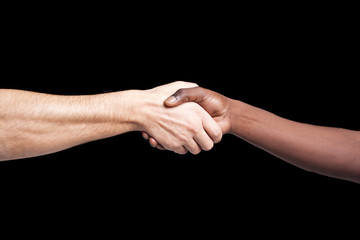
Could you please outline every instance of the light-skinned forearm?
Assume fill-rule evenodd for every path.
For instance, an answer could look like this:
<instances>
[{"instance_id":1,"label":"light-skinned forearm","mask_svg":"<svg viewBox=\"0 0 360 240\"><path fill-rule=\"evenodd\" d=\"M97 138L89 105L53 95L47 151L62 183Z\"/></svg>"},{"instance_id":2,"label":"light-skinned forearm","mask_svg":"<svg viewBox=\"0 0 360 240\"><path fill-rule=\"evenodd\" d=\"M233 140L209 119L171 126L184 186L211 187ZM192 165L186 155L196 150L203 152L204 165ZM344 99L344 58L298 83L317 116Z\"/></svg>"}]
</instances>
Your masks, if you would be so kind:
<instances>
[{"instance_id":1,"label":"light-skinned forearm","mask_svg":"<svg viewBox=\"0 0 360 240\"><path fill-rule=\"evenodd\" d=\"M51 153L66 149L77 145L103 138L109 137L136 129L136 125L131 117L131 107L126 105L132 98L133 91L128 91L95 95L73 96L64 96L38 93L19 90L6 90L0 90L0 160L8 160L12 159L32 157Z\"/></svg>"},{"instance_id":2,"label":"light-skinned forearm","mask_svg":"<svg viewBox=\"0 0 360 240\"><path fill-rule=\"evenodd\" d=\"M337 128L318 126L296 122L283 118L264 110L257 108L236 100L230 100L230 122L231 128L229 132L272 154L292 164L307 170L329 176L352 181L360 183L360 141L359 132L355 131Z\"/></svg>"}]
</instances>

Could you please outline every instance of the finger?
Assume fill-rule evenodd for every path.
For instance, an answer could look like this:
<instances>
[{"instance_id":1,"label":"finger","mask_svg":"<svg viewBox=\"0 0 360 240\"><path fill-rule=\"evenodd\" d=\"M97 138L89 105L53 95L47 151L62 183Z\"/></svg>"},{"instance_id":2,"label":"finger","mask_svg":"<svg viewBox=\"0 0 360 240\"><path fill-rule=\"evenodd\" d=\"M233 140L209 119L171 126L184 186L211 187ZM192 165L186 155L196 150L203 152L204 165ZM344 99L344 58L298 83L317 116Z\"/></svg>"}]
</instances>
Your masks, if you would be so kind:
<instances>
[{"instance_id":1,"label":"finger","mask_svg":"<svg viewBox=\"0 0 360 240\"><path fill-rule=\"evenodd\" d=\"M157 147L159 150L166 150L163 146L159 144Z\"/></svg>"},{"instance_id":2,"label":"finger","mask_svg":"<svg viewBox=\"0 0 360 240\"><path fill-rule=\"evenodd\" d=\"M149 142L151 146L155 148L155 147L159 149L160 150L165 150L165 148L154 139L155 138L150 137Z\"/></svg>"},{"instance_id":3,"label":"finger","mask_svg":"<svg viewBox=\"0 0 360 240\"><path fill-rule=\"evenodd\" d=\"M183 145L182 147L180 147L176 149L173 150L174 152L179 154L183 155L189 152L188 151Z\"/></svg>"},{"instance_id":4,"label":"finger","mask_svg":"<svg viewBox=\"0 0 360 240\"><path fill-rule=\"evenodd\" d=\"M222 137L222 130L218 124L215 121L208 113L204 112L202 114L202 119L203 127L208 136L211 138L214 143L218 143L221 141Z\"/></svg>"},{"instance_id":5,"label":"finger","mask_svg":"<svg viewBox=\"0 0 360 240\"><path fill-rule=\"evenodd\" d=\"M199 154L201 151L202 150L198 143L193 139L191 140L185 145L184 146L188 151L195 155Z\"/></svg>"},{"instance_id":6,"label":"finger","mask_svg":"<svg viewBox=\"0 0 360 240\"><path fill-rule=\"evenodd\" d=\"M153 138L149 136L149 143L152 147L157 148L160 150L170 150L175 152L176 153L181 154L185 154L189 151L184 147L182 146L175 149L167 149L160 144Z\"/></svg>"},{"instance_id":7,"label":"finger","mask_svg":"<svg viewBox=\"0 0 360 240\"><path fill-rule=\"evenodd\" d=\"M148 140L150 136L145 132L142 132L142 137L146 140Z\"/></svg>"},{"instance_id":8,"label":"finger","mask_svg":"<svg viewBox=\"0 0 360 240\"><path fill-rule=\"evenodd\" d=\"M199 146L200 146L202 150L208 151L212 149L214 145L213 139L209 137L209 136L205 130L202 130L201 132L200 130L198 134L194 136L194 139Z\"/></svg>"},{"instance_id":9,"label":"finger","mask_svg":"<svg viewBox=\"0 0 360 240\"><path fill-rule=\"evenodd\" d=\"M150 145L153 147L155 147L161 150L165 150L165 148L154 139L155 138L150 137L150 135L145 132L142 132L142 135L145 140L149 140Z\"/></svg>"},{"instance_id":10,"label":"finger","mask_svg":"<svg viewBox=\"0 0 360 240\"><path fill-rule=\"evenodd\" d=\"M171 96L166 99L164 103L166 107L174 107L186 102L193 102L200 103L205 100L206 96L206 92L204 88L199 87L196 87L192 88L183 88L178 90Z\"/></svg>"},{"instance_id":11,"label":"finger","mask_svg":"<svg viewBox=\"0 0 360 240\"><path fill-rule=\"evenodd\" d=\"M156 148L158 145L157 141L154 139L150 137L149 142L150 145L154 148Z\"/></svg>"}]
</instances>

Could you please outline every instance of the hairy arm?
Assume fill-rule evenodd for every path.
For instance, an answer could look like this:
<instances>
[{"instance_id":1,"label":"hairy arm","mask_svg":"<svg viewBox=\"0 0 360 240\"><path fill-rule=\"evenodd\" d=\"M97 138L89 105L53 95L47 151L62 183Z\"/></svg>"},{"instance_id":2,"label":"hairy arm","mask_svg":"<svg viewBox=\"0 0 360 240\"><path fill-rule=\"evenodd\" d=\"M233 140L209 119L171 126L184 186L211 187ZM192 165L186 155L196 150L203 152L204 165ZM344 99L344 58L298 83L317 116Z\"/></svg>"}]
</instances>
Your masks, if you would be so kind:
<instances>
[{"instance_id":1,"label":"hairy arm","mask_svg":"<svg viewBox=\"0 0 360 240\"><path fill-rule=\"evenodd\" d=\"M129 104L131 97L136 91L128 91L106 94L79 96L64 96L47 94L18 90L0 90L0 160L6 160L31 157L60 151L81 144L103 138L112 136L137 129L134 119L130 119L131 113L131 109Z\"/></svg>"},{"instance_id":2,"label":"hairy arm","mask_svg":"<svg viewBox=\"0 0 360 240\"><path fill-rule=\"evenodd\" d=\"M217 122L221 127L224 134L228 133L233 134L254 145L294 165L309 171L332 177L360 183L360 132L345 129L319 126L297 122L283 118L274 114L259 108L252 106L240 101L228 98L220 94L204 88L197 87L189 89L182 89L177 92L166 100L165 104L170 107L175 107L182 103L192 101L199 103Z\"/></svg>"}]
</instances>

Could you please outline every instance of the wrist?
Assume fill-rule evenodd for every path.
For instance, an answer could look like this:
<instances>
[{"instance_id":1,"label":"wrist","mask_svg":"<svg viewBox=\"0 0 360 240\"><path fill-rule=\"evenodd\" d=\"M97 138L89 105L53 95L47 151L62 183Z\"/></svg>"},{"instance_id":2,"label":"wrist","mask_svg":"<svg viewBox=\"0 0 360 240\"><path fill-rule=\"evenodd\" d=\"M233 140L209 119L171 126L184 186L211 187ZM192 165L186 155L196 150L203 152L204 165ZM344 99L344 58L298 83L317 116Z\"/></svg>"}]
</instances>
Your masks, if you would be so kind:
<instances>
[{"instance_id":1,"label":"wrist","mask_svg":"<svg viewBox=\"0 0 360 240\"><path fill-rule=\"evenodd\" d=\"M139 117L137 113L140 106L139 99L141 99L140 90L125 90L127 91L122 91L110 93L95 95L91 105L93 106L93 109L97 109L98 114L100 117L99 121L104 123L107 125L108 135L118 135L126 132L135 131L139 129L140 122Z\"/></svg>"},{"instance_id":2,"label":"wrist","mask_svg":"<svg viewBox=\"0 0 360 240\"><path fill-rule=\"evenodd\" d=\"M115 121L122 124L126 127L127 131L144 131L146 128L146 122L154 120L152 118L155 112L159 111L159 107L164 104L159 100L157 95L153 94L148 90L126 90L117 94L121 95L121 100L118 106L120 105L120 108L114 109Z\"/></svg>"},{"instance_id":3,"label":"wrist","mask_svg":"<svg viewBox=\"0 0 360 240\"><path fill-rule=\"evenodd\" d=\"M129 105L127 111L128 118L128 122L133 125L132 131L144 131L148 128L149 122L155 121L154 117L161 115L164 108L164 103L162 102L166 99L167 95L162 96L161 94L151 92L151 90L132 90L129 93Z\"/></svg>"},{"instance_id":4,"label":"wrist","mask_svg":"<svg viewBox=\"0 0 360 240\"><path fill-rule=\"evenodd\" d=\"M246 116L246 110L249 105L245 103L238 100L230 99L229 104L229 125L229 129L228 133L231 134L239 136L243 134L243 133L246 129L245 125L248 120Z\"/></svg>"},{"instance_id":5,"label":"wrist","mask_svg":"<svg viewBox=\"0 0 360 240\"><path fill-rule=\"evenodd\" d=\"M146 90L129 90L123 93L126 95L126 100L124 104L124 115L125 119L123 121L128 125L129 129L129 131L141 131L143 130L144 122L146 118L145 116L144 109L146 108L147 102L145 91Z\"/></svg>"}]
</instances>

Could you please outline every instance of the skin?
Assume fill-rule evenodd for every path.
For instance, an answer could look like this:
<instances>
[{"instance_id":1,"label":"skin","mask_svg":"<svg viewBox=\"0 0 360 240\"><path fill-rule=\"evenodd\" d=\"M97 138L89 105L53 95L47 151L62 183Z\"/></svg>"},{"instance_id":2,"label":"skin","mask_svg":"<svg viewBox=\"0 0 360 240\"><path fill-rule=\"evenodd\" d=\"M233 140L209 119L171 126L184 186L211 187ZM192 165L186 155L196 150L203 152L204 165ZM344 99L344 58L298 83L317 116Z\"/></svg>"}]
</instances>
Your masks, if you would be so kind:
<instances>
[{"instance_id":1,"label":"skin","mask_svg":"<svg viewBox=\"0 0 360 240\"><path fill-rule=\"evenodd\" d=\"M165 101L165 105L169 107L175 107L188 102L195 102L202 106L214 119L218 123L222 130L223 134L232 134L268 152L289 163L305 170L328 176L353 182L360 183L360 132L346 129L318 126L293 121L286 119L264 110L237 100L231 99L213 91L199 87L183 89L177 91ZM164 148L152 137L144 132L143 136L151 141L152 146L162 149Z\"/></svg>"},{"instance_id":2,"label":"skin","mask_svg":"<svg viewBox=\"0 0 360 240\"><path fill-rule=\"evenodd\" d=\"M186 88L198 86L196 84L178 81L148 90L131 90L102 94L74 96L53 95L27 91L7 89L0 89L0 160L8 160L38 156L57 152L81 144L133 131L145 131L154 136L165 149L181 154L185 154L189 151L194 154L198 154L202 149L209 150L213 147L214 143L221 141L222 133L220 127L203 108L194 103L188 103L176 108L166 108L163 103L168 96L180 88Z\"/></svg>"}]
</instances>

